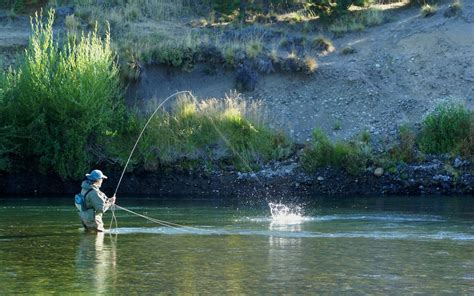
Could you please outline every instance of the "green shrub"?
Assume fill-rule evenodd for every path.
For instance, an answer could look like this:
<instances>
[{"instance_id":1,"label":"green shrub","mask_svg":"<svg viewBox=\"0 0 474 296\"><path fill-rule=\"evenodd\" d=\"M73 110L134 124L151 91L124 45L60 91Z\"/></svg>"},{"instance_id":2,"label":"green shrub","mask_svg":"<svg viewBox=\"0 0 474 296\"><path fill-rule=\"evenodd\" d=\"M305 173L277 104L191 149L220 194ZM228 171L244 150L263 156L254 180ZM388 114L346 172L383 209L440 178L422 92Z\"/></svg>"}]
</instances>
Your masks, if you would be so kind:
<instances>
[{"instance_id":1,"label":"green shrub","mask_svg":"<svg viewBox=\"0 0 474 296\"><path fill-rule=\"evenodd\" d=\"M466 145L470 140L473 116L473 112L467 109L463 106L459 104L449 103L444 103L439 106L423 120L419 143L420 148L423 152L430 153L445 153L456 154L461 153L462 147Z\"/></svg>"},{"instance_id":2,"label":"green shrub","mask_svg":"<svg viewBox=\"0 0 474 296\"><path fill-rule=\"evenodd\" d=\"M119 98L121 97L118 71L110 45L109 33L103 41L95 32L84 35L78 40L73 37L67 37L68 42L61 48L55 40L53 32L54 10L50 10L46 24L41 21L42 15L36 15L32 24L32 35L27 49L18 69L9 71L6 75L3 91L4 98L1 103L2 119L1 126L10 125L15 129L15 158L21 159L30 169L37 169L43 172L55 172L64 178L69 177L79 178L89 169L91 163L104 160L101 154L101 138L106 137L106 133L113 131L123 115L123 104Z\"/></svg>"},{"instance_id":3,"label":"green shrub","mask_svg":"<svg viewBox=\"0 0 474 296\"><path fill-rule=\"evenodd\" d=\"M313 172L320 168L329 167L333 167L343 169L350 174L357 174L366 169L367 164L370 159L371 150L368 142L369 138L365 134L361 136L361 138L354 141L346 142L340 142L332 143L327 136L321 130L317 129L313 131L313 143L306 148L302 156L302 167L308 172Z\"/></svg>"}]
</instances>

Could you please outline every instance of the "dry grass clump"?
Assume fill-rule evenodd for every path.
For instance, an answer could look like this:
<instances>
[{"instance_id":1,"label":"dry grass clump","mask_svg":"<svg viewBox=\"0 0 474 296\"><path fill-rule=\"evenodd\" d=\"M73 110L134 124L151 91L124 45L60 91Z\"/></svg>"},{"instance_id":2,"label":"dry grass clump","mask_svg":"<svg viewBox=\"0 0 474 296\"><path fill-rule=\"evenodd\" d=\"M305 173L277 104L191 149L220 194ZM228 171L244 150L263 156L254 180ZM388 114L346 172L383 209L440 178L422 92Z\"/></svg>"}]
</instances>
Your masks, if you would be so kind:
<instances>
[{"instance_id":1,"label":"dry grass clump","mask_svg":"<svg viewBox=\"0 0 474 296\"><path fill-rule=\"evenodd\" d=\"M306 57L304 60L304 72L308 74L312 74L313 73L317 70L318 66L317 60L315 58L311 57Z\"/></svg>"},{"instance_id":2,"label":"dry grass clump","mask_svg":"<svg viewBox=\"0 0 474 296\"><path fill-rule=\"evenodd\" d=\"M357 52L355 48L351 46L347 46L343 48L341 52L341 53L345 55L352 54L356 53Z\"/></svg>"},{"instance_id":3,"label":"dry grass clump","mask_svg":"<svg viewBox=\"0 0 474 296\"><path fill-rule=\"evenodd\" d=\"M459 0L453 0L453 1L449 6L447 10L445 11L444 16L447 17L452 17L459 13L461 11L462 7L461 1Z\"/></svg>"},{"instance_id":4,"label":"dry grass clump","mask_svg":"<svg viewBox=\"0 0 474 296\"><path fill-rule=\"evenodd\" d=\"M337 36L340 36L346 33L351 32L364 30L365 28L382 24L386 20L381 10L369 8L364 10L355 11L348 14L339 18L335 21L329 26L329 30Z\"/></svg>"},{"instance_id":5,"label":"dry grass clump","mask_svg":"<svg viewBox=\"0 0 474 296\"><path fill-rule=\"evenodd\" d=\"M437 11L437 7L436 5L432 5L426 4L422 6L420 12L421 16L426 17L428 17L434 15Z\"/></svg>"},{"instance_id":6,"label":"dry grass clump","mask_svg":"<svg viewBox=\"0 0 474 296\"><path fill-rule=\"evenodd\" d=\"M262 40L260 38L256 38L251 40L246 44L245 49L245 51L247 55L249 58L253 58L257 57L260 53L262 53L264 47L263 44Z\"/></svg>"},{"instance_id":7,"label":"dry grass clump","mask_svg":"<svg viewBox=\"0 0 474 296\"><path fill-rule=\"evenodd\" d=\"M460 0L455 0L448 6L452 9L456 10L460 10L462 9L462 5Z\"/></svg>"},{"instance_id":8,"label":"dry grass clump","mask_svg":"<svg viewBox=\"0 0 474 296\"><path fill-rule=\"evenodd\" d=\"M317 36L312 42L312 46L317 49L320 50L324 51L331 52L335 50L335 48L331 40L323 36Z\"/></svg>"}]
</instances>

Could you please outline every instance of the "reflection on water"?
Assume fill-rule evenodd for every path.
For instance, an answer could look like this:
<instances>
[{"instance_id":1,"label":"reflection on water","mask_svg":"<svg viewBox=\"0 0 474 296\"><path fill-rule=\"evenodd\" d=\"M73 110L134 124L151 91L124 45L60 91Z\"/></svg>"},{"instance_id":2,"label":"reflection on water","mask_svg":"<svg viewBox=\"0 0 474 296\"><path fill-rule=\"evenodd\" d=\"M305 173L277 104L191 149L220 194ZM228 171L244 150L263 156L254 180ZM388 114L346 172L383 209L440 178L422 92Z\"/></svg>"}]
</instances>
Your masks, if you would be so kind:
<instances>
[{"instance_id":1,"label":"reflection on water","mask_svg":"<svg viewBox=\"0 0 474 296\"><path fill-rule=\"evenodd\" d=\"M104 243L106 236L102 231L98 233L84 233L81 238L76 256L76 270L78 275L88 275L89 281L90 282L94 283L95 292L104 293L110 290L110 285L115 284L116 264L116 246L115 237L107 235L107 242Z\"/></svg>"},{"instance_id":2,"label":"reflection on water","mask_svg":"<svg viewBox=\"0 0 474 296\"><path fill-rule=\"evenodd\" d=\"M302 241L302 237L289 237L269 235L269 243L270 247L279 247L292 246L290 247L300 246ZM279 233L280 232L299 232L303 230L301 224L289 224L291 225L286 224L276 223L271 222L269 226L270 233L275 232Z\"/></svg>"}]
</instances>

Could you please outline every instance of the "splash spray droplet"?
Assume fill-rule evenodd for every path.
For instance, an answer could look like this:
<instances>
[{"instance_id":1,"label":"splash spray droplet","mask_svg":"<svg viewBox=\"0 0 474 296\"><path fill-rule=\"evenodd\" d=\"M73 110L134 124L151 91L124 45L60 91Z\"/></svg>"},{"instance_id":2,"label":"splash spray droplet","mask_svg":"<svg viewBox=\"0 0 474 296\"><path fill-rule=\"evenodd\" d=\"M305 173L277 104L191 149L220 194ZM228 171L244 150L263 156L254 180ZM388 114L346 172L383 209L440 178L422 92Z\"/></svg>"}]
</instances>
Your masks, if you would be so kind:
<instances>
[{"instance_id":1,"label":"splash spray droplet","mask_svg":"<svg viewBox=\"0 0 474 296\"><path fill-rule=\"evenodd\" d=\"M291 207L291 208L286 205L279 203L278 204L274 203L269 203L270 210L272 217L272 223L281 224L298 224L303 222L304 218L302 214L302 208L299 206Z\"/></svg>"}]
</instances>

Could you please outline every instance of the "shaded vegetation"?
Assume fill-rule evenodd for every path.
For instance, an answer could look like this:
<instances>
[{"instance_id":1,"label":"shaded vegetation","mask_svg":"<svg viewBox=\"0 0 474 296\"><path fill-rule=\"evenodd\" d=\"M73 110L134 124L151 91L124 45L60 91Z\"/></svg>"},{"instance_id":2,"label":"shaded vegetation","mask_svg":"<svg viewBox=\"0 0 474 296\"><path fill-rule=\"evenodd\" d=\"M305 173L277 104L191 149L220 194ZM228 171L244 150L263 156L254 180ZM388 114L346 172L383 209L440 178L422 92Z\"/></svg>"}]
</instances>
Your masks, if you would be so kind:
<instances>
[{"instance_id":1,"label":"shaded vegetation","mask_svg":"<svg viewBox=\"0 0 474 296\"><path fill-rule=\"evenodd\" d=\"M371 148L369 144L370 140L370 136L366 133L361 134L358 138L348 142L340 141L335 143L331 142L327 135L319 129L313 131L313 140L311 144L306 147L302 156L302 164L304 169L308 172L314 172L318 169L328 167L343 169L348 173L354 175L363 172L366 168L371 156Z\"/></svg>"},{"instance_id":2,"label":"shaded vegetation","mask_svg":"<svg viewBox=\"0 0 474 296\"><path fill-rule=\"evenodd\" d=\"M420 136L419 145L421 150L426 153L448 153L454 155L462 153L466 157L471 157L474 149L473 144L473 138L474 130L472 129L474 122L474 112L467 109L462 105L451 103L445 103L440 105L423 120Z\"/></svg>"}]
</instances>

